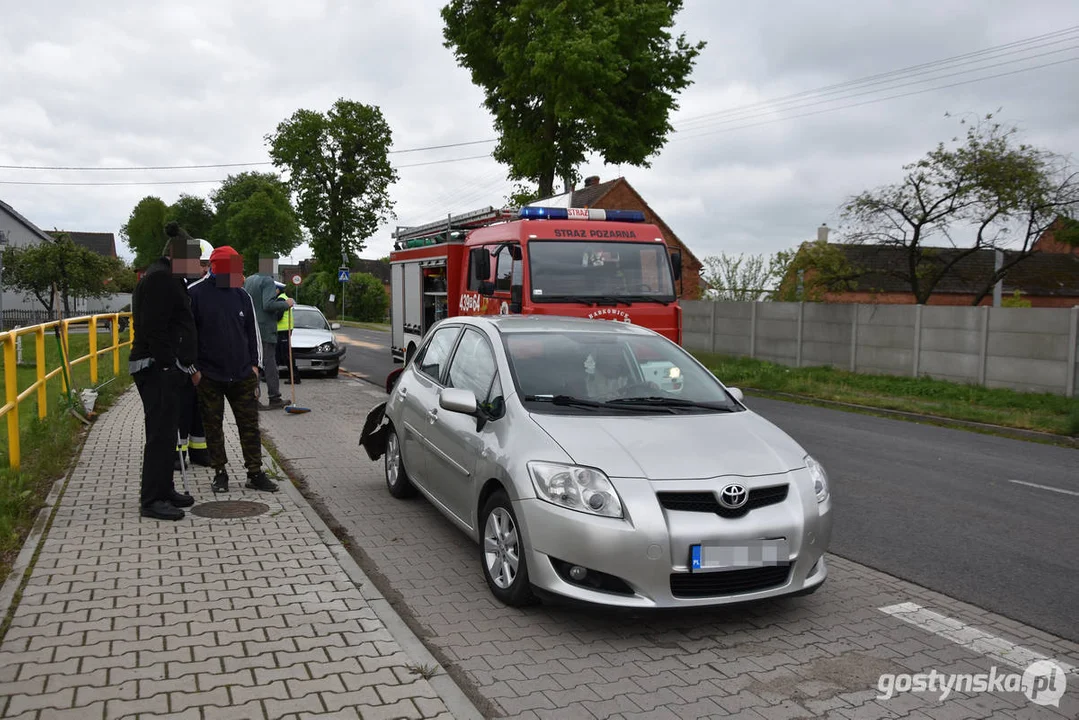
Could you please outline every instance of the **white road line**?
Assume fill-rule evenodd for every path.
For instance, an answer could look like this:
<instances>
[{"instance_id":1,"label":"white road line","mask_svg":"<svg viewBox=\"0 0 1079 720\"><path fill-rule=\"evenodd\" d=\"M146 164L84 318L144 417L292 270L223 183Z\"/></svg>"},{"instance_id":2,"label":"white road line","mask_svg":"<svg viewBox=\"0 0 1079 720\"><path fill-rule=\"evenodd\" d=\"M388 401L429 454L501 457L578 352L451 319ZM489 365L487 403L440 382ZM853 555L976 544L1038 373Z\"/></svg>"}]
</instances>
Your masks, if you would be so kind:
<instances>
[{"instance_id":1,"label":"white road line","mask_svg":"<svg viewBox=\"0 0 1079 720\"><path fill-rule=\"evenodd\" d=\"M926 609L917 604L908 602L880 608L878 609L883 612L929 632L945 638L955 643L1023 671L1033 662L1047 660L1054 662L1066 673L1077 674L1077 668L1071 665L1015 644L1007 640L995 636L959 621Z\"/></svg>"},{"instance_id":2,"label":"white road line","mask_svg":"<svg viewBox=\"0 0 1079 720\"><path fill-rule=\"evenodd\" d=\"M1031 487L1075 496L1079 496L1079 492L1048 486L1016 480L1010 480L1007 482Z\"/></svg>"}]
</instances>

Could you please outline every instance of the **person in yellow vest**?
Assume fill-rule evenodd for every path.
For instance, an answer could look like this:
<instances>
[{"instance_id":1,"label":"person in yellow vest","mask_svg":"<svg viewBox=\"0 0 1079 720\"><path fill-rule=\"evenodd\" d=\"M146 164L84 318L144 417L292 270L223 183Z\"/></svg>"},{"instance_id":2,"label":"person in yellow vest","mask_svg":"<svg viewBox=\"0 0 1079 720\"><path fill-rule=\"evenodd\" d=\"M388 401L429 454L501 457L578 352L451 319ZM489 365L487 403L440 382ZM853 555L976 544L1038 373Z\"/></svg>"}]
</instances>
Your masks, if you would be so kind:
<instances>
[{"instance_id":1,"label":"person in yellow vest","mask_svg":"<svg viewBox=\"0 0 1079 720\"><path fill-rule=\"evenodd\" d=\"M278 321L277 326L276 360L278 367L288 368L290 360L289 355L289 336L294 327L293 308L289 306ZM287 295L284 290L286 285L279 281L274 281L279 292L278 299L287 299ZM301 382L298 369L293 363L292 376L297 385ZM289 373L282 373L282 382L289 383Z\"/></svg>"}]
</instances>

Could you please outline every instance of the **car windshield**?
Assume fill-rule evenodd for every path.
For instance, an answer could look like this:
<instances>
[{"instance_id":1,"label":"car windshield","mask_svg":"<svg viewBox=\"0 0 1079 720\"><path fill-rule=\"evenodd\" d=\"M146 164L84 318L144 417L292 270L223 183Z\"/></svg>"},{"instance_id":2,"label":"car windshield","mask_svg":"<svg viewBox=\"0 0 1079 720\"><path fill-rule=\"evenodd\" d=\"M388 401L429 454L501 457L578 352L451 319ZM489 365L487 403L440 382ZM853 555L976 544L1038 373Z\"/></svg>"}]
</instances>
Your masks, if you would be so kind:
<instances>
[{"instance_id":1,"label":"car windshield","mask_svg":"<svg viewBox=\"0 0 1079 720\"><path fill-rule=\"evenodd\" d=\"M740 409L712 374L701 367L681 348L658 336L625 335L608 332L570 332L506 333L504 342L518 392L532 410L544 411L544 407L558 407L560 411L594 412L598 409L662 412L687 411L734 411Z\"/></svg>"},{"instance_id":2,"label":"car windshield","mask_svg":"<svg viewBox=\"0 0 1079 720\"><path fill-rule=\"evenodd\" d=\"M663 243L532 240L528 243L532 297L534 302L557 301L568 296L580 298L641 296L670 302L675 299L669 258Z\"/></svg>"},{"instance_id":3,"label":"car windshield","mask_svg":"<svg viewBox=\"0 0 1079 720\"><path fill-rule=\"evenodd\" d=\"M329 326L324 316L318 310L306 309L294 309L294 327L298 329L308 329L329 330Z\"/></svg>"}]
</instances>

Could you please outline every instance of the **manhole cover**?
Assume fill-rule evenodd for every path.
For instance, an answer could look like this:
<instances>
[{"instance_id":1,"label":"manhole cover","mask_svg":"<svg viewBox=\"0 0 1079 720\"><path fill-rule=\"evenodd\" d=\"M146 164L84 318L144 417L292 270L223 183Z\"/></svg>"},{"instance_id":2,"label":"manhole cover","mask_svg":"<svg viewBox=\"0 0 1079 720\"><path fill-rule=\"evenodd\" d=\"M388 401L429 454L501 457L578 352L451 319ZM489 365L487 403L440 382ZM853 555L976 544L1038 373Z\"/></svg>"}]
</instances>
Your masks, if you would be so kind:
<instances>
[{"instance_id":1,"label":"manhole cover","mask_svg":"<svg viewBox=\"0 0 1079 720\"><path fill-rule=\"evenodd\" d=\"M190 513L200 516L211 518L238 518L256 516L269 511L269 506L260 502L237 500L226 500L201 503L192 507Z\"/></svg>"}]
</instances>

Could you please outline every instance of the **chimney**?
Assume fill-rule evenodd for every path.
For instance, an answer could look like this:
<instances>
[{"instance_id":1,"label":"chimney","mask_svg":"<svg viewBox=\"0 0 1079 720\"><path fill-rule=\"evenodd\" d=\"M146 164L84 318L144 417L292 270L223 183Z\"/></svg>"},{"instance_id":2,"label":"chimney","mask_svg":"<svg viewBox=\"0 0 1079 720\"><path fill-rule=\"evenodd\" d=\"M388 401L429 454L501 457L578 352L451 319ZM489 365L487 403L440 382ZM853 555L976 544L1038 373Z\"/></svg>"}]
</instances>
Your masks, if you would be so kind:
<instances>
[{"instance_id":1,"label":"chimney","mask_svg":"<svg viewBox=\"0 0 1079 720\"><path fill-rule=\"evenodd\" d=\"M599 176L590 176L584 179L584 187L588 187L599 184L600 179Z\"/></svg>"},{"instance_id":2,"label":"chimney","mask_svg":"<svg viewBox=\"0 0 1079 720\"><path fill-rule=\"evenodd\" d=\"M830 229L828 228L826 224L822 223L822 224L817 230L817 238L818 242L827 243Z\"/></svg>"}]
</instances>

